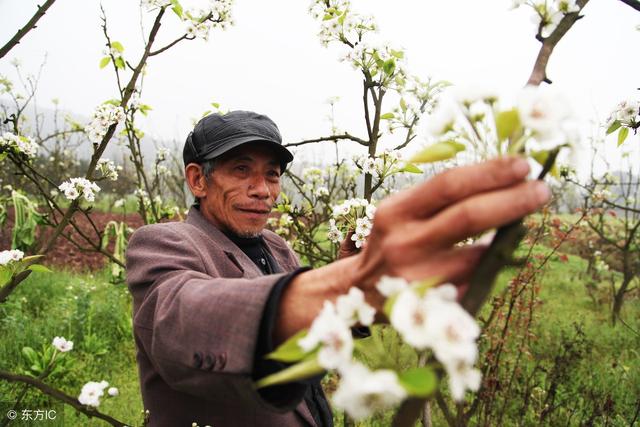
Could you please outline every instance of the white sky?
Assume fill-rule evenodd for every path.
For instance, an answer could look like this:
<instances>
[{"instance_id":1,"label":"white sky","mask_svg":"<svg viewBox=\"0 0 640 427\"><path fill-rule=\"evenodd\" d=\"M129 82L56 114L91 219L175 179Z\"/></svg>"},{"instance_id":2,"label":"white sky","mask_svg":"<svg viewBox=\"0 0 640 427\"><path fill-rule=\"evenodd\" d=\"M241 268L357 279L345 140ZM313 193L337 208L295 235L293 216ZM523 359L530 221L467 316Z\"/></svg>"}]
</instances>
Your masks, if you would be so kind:
<instances>
[{"instance_id":1,"label":"white sky","mask_svg":"<svg viewBox=\"0 0 640 427\"><path fill-rule=\"evenodd\" d=\"M336 109L338 127L363 135L360 75L347 64L339 62L340 49L322 48L317 37L318 25L307 13L308 2L299 0L236 0L234 11L235 26L225 32L215 31L208 42L187 40L165 53L150 60L141 100L155 108L142 124L147 134L163 139L184 140L193 123L214 100L229 109L249 109L267 114L275 120L287 142L329 134L327 97L341 96ZM526 82L539 47L528 7L511 11L509 0L385 0L352 0L355 12L372 13L380 27L380 38L406 49L409 71L423 77L431 76L464 85L486 85L497 88L502 94L513 94ZM595 128L590 122L602 121L617 102L625 98L638 97L640 62L636 49L640 44L640 13L617 1L591 0L584 11L585 17L576 24L556 48L548 68L548 75L572 103L585 135L592 135ZM38 92L38 102L49 107L51 98L58 98L63 109L88 116L96 105L117 95L112 72L97 68L104 45L99 16L99 1L90 0L58 0L34 30L0 62L0 74L15 77L9 61L18 57L26 72L36 72L46 54L47 61ZM140 17L136 0L104 0L112 39L124 43L126 59L137 60L141 47ZM38 2L34 0L0 0L0 43L4 44L33 14ZM170 12L161 30L158 46L180 34L179 20ZM632 135L626 145L639 146L640 137ZM313 158L325 151L320 147L306 151ZM609 156L615 157L615 142L609 140ZM182 0L186 6L194 0Z\"/></svg>"}]
</instances>

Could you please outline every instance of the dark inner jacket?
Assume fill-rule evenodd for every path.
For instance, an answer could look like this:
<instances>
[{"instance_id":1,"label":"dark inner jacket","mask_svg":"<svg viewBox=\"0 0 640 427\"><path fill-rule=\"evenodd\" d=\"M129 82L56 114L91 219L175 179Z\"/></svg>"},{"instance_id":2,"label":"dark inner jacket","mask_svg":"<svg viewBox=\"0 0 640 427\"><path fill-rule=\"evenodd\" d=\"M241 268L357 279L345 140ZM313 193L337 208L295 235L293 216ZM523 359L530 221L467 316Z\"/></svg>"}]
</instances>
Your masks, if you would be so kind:
<instances>
[{"instance_id":1,"label":"dark inner jacket","mask_svg":"<svg viewBox=\"0 0 640 427\"><path fill-rule=\"evenodd\" d=\"M258 379L285 368L286 364L280 362L264 359L265 355L275 350L272 340L272 336L275 325L277 312L283 291L295 276L309 268L301 268L281 278L274 286L270 294L261 320L255 357L254 379ZM307 388L304 392L304 400L315 421L319 427L333 427L333 420L331 410L322 389L319 376L300 383L296 386ZM258 267L266 275L281 271L276 261L270 254L262 237L245 238L229 233L225 233L229 239L241 249ZM271 386L260 391L261 397L278 407L279 396L284 391L282 386ZM292 385L286 385L290 389Z\"/></svg>"}]
</instances>

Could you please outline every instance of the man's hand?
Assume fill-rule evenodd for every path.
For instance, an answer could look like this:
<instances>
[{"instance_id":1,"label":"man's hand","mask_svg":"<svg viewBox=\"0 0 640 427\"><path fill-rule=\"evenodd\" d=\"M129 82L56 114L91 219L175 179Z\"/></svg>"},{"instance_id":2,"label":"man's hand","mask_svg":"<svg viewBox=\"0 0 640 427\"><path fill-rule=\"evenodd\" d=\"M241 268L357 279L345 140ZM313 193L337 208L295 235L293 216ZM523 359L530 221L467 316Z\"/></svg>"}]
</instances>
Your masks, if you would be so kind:
<instances>
[{"instance_id":1,"label":"man's hand","mask_svg":"<svg viewBox=\"0 0 640 427\"><path fill-rule=\"evenodd\" d=\"M526 160L514 157L494 159L485 163L448 170L423 183L384 199L377 208L372 231L363 250L358 254L335 262L322 268L303 273L296 277L284 292L276 334L277 342L308 326L320 309L324 299L334 300L354 285L364 290L369 303L379 310L384 299L374 287L382 275L397 276L410 280L437 277L444 281L462 285L468 280L486 246L482 245L457 246L458 242L509 223L537 210L549 200L550 192L544 183L537 181L524 181L530 169Z\"/></svg>"},{"instance_id":2,"label":"man's hand","mask_svg":"<svg viewBox=\"0 0 640 427\"><path fill-rule=\"evenodd\" d=\"M486 246L482 245L456 246L459 242L493 228L500 227L535 211L548 201L550 193L546 185L539 181L524 181L530 169L525 159L511 157L496 159L485 163L449 170L424 183L385 199L377 209L373 227L365 248L359 256L359 263L353 272L352 282L375 296L372 290L382 275L398 276L410 280L438 277L447 282L463 283L469 278Z\"/></svg>"}]
</instances>

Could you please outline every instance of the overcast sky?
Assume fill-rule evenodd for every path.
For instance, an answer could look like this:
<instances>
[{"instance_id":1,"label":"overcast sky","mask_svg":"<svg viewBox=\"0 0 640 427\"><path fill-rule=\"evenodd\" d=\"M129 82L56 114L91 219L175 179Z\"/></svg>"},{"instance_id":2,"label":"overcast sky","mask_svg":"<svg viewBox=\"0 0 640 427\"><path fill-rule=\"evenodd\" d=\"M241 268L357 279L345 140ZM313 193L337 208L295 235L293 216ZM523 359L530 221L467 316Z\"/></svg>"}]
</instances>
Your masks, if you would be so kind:
<instances>
[{"instance_id":1,"label":"overcast sky","mask_svg":"<svg viewBox=\"0 0 640 427\"><path fill-rule=\"evenodd\" d=\"M359 134L363 134L360 76L348 64L339 62L341 49L322 47L317 37L318 25L307 13L308 2L303 0L237 0L233 10L236 25L224 32L214 30L209 41L187 41L149 61L142 101L155 108L143 124L144 131L158 138L183 141L196 118L214 101L229 109L250 109L270 115L279 125L287 142L326 135L329 131L327 97L341 96L336 111L338 127ZM530 9L509 10L511 2L498 0L353 0L354 11L373 14L380 28L380 38L406 50L409 69L412 73L465 85L488 85L505 94L513 94L526 82L539 47L535 38ZM570 99L585 135L593 134L595 122L602 121L620 99L638 97L640 59L636 51L640 43L640 13L616 0L591 0L584 11L585 17L575 25L557 47L549 63L548 74L555 86ZM0 74L15 78L9 60L19 58L26 72L36 72L45 55L47 59L38 94L38 102L45 106L58 97L63 108L88 116L96 105L117 95L112 73L98 68L104 45L100 24L99 2L92 0L58 0L31 33L0 62ZM124 43L126 58L138 59L142 43L138 1L104 0L112 39ZM34 0L0 0L0 43L4 44L32 15L38 2ZM161 30L159 45L176 37L181 29L175 16L169 14ZM640 145L637 135L626 144ZM314 155L322 153L322 147L308 151Z\"/></svg>"}]
</instances>

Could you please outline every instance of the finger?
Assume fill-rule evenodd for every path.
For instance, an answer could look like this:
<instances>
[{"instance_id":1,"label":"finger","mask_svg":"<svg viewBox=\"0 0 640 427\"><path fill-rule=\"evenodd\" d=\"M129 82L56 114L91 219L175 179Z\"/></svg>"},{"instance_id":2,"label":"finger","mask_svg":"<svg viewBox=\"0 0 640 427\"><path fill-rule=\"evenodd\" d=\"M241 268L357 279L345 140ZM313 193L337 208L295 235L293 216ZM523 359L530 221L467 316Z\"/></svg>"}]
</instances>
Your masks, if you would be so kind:
<instances>
[{"instance_id":1,"label":"finger","mask_svg":"<svg viewBox=\"0 0 640 427\"><path fill-rule=\"evenodd\" d=\"M510 186L523 180L529 172L529 165L525 159L517 157L501 157L487 162L448 170L423 183L390 197L381 203L376 213L376 225L394 224L399 220L414 218L425 218L454 203L473 195Z\"/></svg>"},{"instance_id":2,"label":"finger","mask_svg":"<svg viewBox=\"0 0 640 427\"><path fill-rule=\"evenodd\" d=\"M535 211L547 203L550 197L550 192L546 184L540 181L530 181L506 189L478 195L469 198L442 211L428 221L412 222L412 231L408 236L409 241L405 242L406 245L414 246L426 245L432 247L448 247L468 237L476 235L484 231L510 223Z\"/></svg>"},{"instance_id":3,"label":"finger","mask_svg":"<svg viewBox=\"0 0 640 427\"><path fill-rule=\"evenodd\" d=\"M411 251L402 255L396 261L392 257L389 261L395 271L391 274L394 276L400 276L410 281L415 280L422 280L430 278L437 278L440 282L459 283L468 281L482 255L486 250L487 246L483 245L468 245L470 246L457 247L433 252L424 250L424 248L415 248Z\"/></svg>"}]
</instances>

